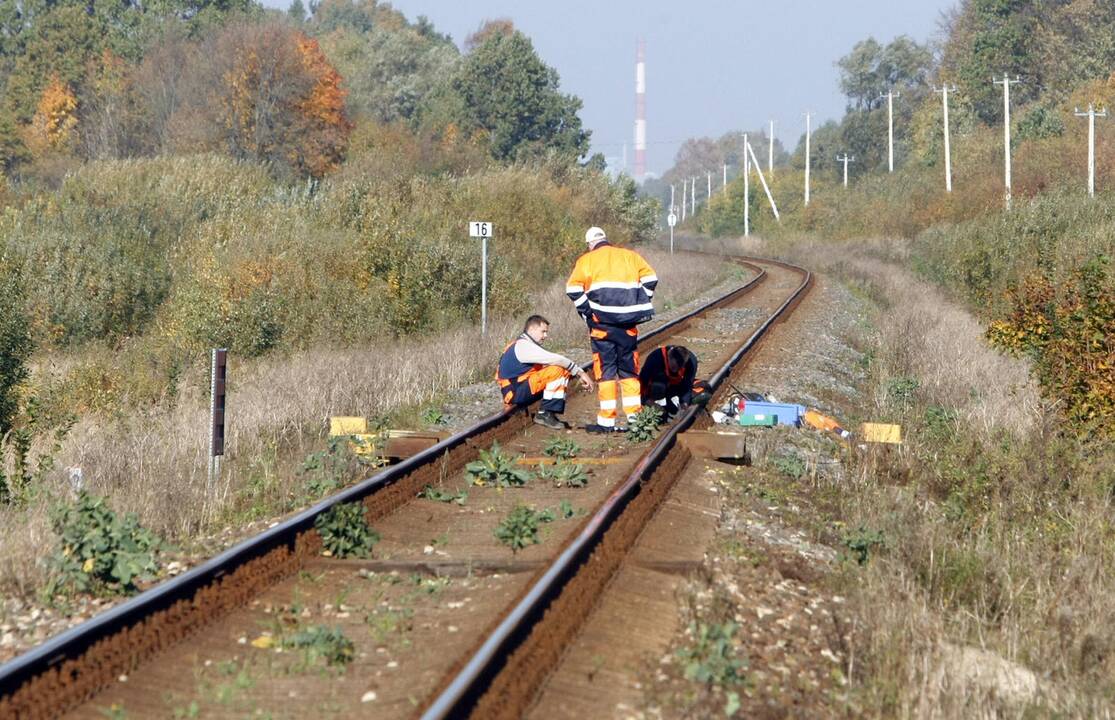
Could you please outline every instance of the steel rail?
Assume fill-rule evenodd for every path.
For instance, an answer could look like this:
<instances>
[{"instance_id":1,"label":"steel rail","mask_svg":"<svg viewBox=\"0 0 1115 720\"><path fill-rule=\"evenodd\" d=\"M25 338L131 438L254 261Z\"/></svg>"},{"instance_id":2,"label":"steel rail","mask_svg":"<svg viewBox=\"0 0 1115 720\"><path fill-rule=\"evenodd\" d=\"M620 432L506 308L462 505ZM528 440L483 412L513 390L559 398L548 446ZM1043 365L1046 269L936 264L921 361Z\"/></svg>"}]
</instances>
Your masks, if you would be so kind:
<instances>
[{"instance_id":1,"label":"steel rail","mask_svg":"<svg viewBox=\"0 0 1115 720\"><path fill-rule=\"evenodd\" d=\"M628 505L643 489L651 474L663 461L677 442L678 435L692 427L702 409L691 405L672 426L668 428L638 462L626 479L618 486L585 524L579 534L535 581L516 604L444 688L421 712L421 720L437 720L467 717L516 648L522 644L545 615L547 610L560 595L568 582L589 560L593 552L602 542L606 531L613 526ZM801 272L804 279L786 301L750 336L709 380L712 392L717 393L730 374L776 323L783 319L803 297L813 283L812 274L803 268L779 261L761 260L769 264L774 264Z\"/></svg>"},{"instance_id":2,"label":"steel rail","mask_svg":"<svg viewBox=\"0 0 1115 720\"><path fill-rule=\"evenodd\" d=\"M243 541L175 578L166 581L50 639L0 666L0 708L25 685L56 670L72 680L81 674L67 663L79 662L84 654L160 612L169 611L183 601L198 601L199 593L215 588L235 570L282 547L296 553L298 539L312 530L315 518L339 504L360 501L381 492L416 471L441 459L470 440L502 425L520 409L515 407L484 418L418 454L326 499L267 530ZM640 339L640 345L669 333L709 310L731 302L753 289L766 279L766 271L742 258L728 257L756 272L756 276L737 288L649 332ZM124 665L134 665L136 661L124 659Z\"/></svg>"}]
</instances>

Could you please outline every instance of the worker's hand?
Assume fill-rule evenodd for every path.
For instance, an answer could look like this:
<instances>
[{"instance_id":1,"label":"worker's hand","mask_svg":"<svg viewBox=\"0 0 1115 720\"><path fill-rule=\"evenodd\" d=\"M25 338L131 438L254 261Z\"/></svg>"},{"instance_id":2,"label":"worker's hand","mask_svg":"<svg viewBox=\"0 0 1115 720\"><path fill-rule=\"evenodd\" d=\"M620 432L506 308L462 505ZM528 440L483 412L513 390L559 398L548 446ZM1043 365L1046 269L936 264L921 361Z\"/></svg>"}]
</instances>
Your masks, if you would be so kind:
<instances>
[{"instance_id":1,"label":"worker's hand","mask_svg":"<svg viewBox=\"0 0 1115 720\"><path fill-rule=\"evenodd\" d=\"M588 391L594 391L595 385L593 381L586 372L581 372L578 376L579 383L582 388Z\"/></svg>"}]
</instances>

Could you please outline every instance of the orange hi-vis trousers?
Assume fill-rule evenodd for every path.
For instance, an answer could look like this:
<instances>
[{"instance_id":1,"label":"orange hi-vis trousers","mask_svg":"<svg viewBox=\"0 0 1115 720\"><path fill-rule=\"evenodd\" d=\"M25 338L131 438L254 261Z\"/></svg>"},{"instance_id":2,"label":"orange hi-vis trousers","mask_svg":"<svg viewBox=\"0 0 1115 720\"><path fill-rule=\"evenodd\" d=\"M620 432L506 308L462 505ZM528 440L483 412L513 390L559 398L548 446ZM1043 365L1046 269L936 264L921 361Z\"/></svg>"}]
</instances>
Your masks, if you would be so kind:
<instances>
[{"instance_id":1,"label":"orange hi-vis trousers","mask_svg":"<svg viewBox=\"0 0 1115 720\"><path fill-rule=\"evenodd\" d=\"M637 346L638 336L637 327L621 327L590 323L590 330L594 375L598 383L598 397L599 405L597 424L603 427L615 427L618 408L621 403L629 421L642 410Z\"/></svg>"},{"instance_id":2,"label":"orange hi-vis trousers","mask_svg":"<svg viewBox=\"0 0 1115 720\"><path fill-rule=\"evenodd\" d=\"M566 390L571 374L567 369L557 366L543 366L534 369L513 380L498 379L505 405L528 405L540 392L542 395L541 410L562 414L565 410Z\"/></svg>"}]
</instances>

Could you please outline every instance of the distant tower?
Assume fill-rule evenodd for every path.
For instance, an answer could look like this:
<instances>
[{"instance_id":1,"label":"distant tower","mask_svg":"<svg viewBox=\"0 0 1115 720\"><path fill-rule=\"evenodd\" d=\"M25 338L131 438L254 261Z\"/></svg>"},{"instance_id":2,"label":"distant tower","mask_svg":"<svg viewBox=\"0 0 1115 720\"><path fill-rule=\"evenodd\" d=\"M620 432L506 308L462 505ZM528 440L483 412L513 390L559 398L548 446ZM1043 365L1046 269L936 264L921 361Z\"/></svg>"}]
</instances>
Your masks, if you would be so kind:
<instances>
[{"instance_id":1,"label":"distant tower","mask_svg":"<svg viewBox=\"0 0 1115 720\"><path fill-rule=\"evenodd\" d=\"M646 103L645 40L639 39L637 45L636 72L636 114L634 140L635 146L634 176L637 181L641 182L645 178L646 172Z\"/></svg>"}]
</instances>

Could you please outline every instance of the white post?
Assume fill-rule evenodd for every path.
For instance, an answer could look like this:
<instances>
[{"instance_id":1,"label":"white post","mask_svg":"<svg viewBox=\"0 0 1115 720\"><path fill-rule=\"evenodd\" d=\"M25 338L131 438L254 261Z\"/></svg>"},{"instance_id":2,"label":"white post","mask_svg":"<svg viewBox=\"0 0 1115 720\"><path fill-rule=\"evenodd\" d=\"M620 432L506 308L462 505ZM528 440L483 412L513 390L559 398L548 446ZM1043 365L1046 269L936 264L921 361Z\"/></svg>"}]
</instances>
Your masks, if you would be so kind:
<instances>
[{"instance_id":1,"label":"white post","mask_svg":"<svg viewBox=\"0 0 1115 720\"><path fill-rule=\"evenodd\" d=\"M683 223L687 216L687 192L686 181L683 177L682 202L683 200L681 208L682 212L681 217Z\"/></svg>"},{"instance_id":2,"label":"white post","mask_svg":"<svg viewBox=\"0 0 1115 720\"><path fill-rule=\"evenodd\" d=\"M726 193L727 177L727 166L725 162L722 166L722 192Z\"/></svg>"},{"instance_id":3,"label":"white post","mask_svg":"<svg viewBox=\"0 0 1115 720\"><path fill-rule=\"evenodd\" d=\"M1011 156L1010 133L1010 96L1009 89L1011 84L1020 82L1018 78L1011 80L1005 72L1002 80L993 80L993 84L1003 85L1004 91L1004 157L1005 179L1005 203L1008 210L1011 206L1011 190L1012 186L1011 177Z\"/></svg>"},{"instance_id":4,"label":"white post","mask_svg":"<svg viewBox=\"0 0 1115 720\"><path fill-rule=\"evenodd\" d=\"M711 172L707 172L707 200L711 200Z\"/></svg>"},{"instance_id":5,"label":"white post","mask_svg":"<svg viewBox=\"0 0 1115 720\"><path fill-rule=\"evenodd\" d=\"M1089 104L1088 112L1081 112L1078 108L1074 109L1076 117L1088 117L1089 123L1088 150L1088 188L1090 197L1094 197L1095 191L1095 117L1107 117L1107 112L1106 108L1100 111L1096 111L1093 104Z\"/></svg>"},{"instance_id":6,"label":"white post","mask_svg":"<svg viewBox=\"0 0 1115 720\"><path fill-rule=\"evenodd\" d=\"M671 183L671 190L670 213L674 212L675 204L675 185Z\"/></svg>"},{"instance_id":7,"label":"white post","mask_svg":"<svg viewBox=\"0 0 1115 720\"><path fill-rule=\"evenodd\" d=\"M768 172L773 180L773 168L774 146L774 122L772 118L769 122L768 153Z\"/></svg>"},{"instance_id":8,"label":"white post","mask_svg":"<svg viewBox=\"0 0 1115 720\"><path fill-rule=\"evenodd\" d=\"M892 91L888 91L885 95L881 94L879 98L886 97L888 106L888 168L890 173L894 173L894 144L893 121L893 99L896 97L901 97L901 95Z\"/></svg>"},{"instance_id":9,"label":"white post","mask_svg":"<svg viewBox=\"0 0 1115 720\"><path fill-rule=\"evenodd\" d=\"M691 210L694 215L696 214L696 200L695 189L696 177L692 177L690 182L691 198L690 196L691 206Z\"/></svg>"},{"instance_id":10,"label":"white post","mask_svg":"<svg viewBox=\"0 0 1115 720\"><path fill-rule=\"evenodd\" d=\"M748 141L748 135L744 134L743 170L744 186L744 236L749 238L749 187L750 165L750 160L747 153Z\"/></svg>"},{"instance_id":11,"label":"white post","mask_svg":"<svg viewBox=\"0 0 1115 720\"><path fill-rule=\"evenodd\" d=\"M810 199L810 135L811 131L810 124L810 113L805 113L806 125L805 163L804 198L804 205L808 207Z\"/></svg>"},{"instance_id":12,"label":"white post","mask_svg":"<svg viewBox=\"0 0 1115 720\"><path fill-rule=\"evenodd\" d=\"M780 222L780 216L774 199L761 168L760 162L756 159L754 152L749 143L746 143L746 149L755 165L755 168L772 209L774 215L777 221Z\"/></svg>"},{"instance_id":13,"label":"white post","mask_svg":"<svg viewBox=\"0 0 1115 720\"><path fill-rule=\"evenodd\" d=\"M938 92L942 95L943 109L945 167L946 173L946 192L952 193L952 181L951 160L950 137L948 93L951 91L956 91L955 87L950 88L947 84L943 84L940 89L934 88L934 92Z\"/></svg>"},{"instance_id":14,"label":"white post","mask_svg":"<svg viewBox=\"0 0 1115 720\"><path fill-rule=\"evenodd\" d=\"M843 162L843 185L846 189L848 185L848 162L854 162L854 157L850 158L846 153L842 156L837 156L836 160Z\"/></svg>"},{"instance_id":15,"label":"white post","mask_svg":"<svg viewBox=\"0 0 1115 720\"><path fill-rule=\"evenodd\" d=\"M486 235L482 239L482 306L481 325L482 335L486 335L487 313L487 267L488 239Z\"/></svg>"}]
</instances>

